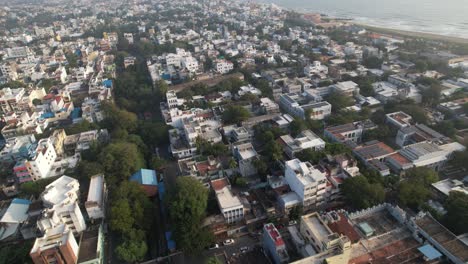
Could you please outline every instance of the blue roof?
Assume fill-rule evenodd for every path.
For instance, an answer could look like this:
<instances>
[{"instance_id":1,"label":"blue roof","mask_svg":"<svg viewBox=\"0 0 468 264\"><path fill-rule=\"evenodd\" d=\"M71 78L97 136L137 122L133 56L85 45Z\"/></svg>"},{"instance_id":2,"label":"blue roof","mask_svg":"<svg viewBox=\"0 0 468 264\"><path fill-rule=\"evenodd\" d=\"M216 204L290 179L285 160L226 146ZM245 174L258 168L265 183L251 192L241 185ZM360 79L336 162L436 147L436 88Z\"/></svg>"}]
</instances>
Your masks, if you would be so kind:
<instances>
[{"instance_id":1,"label":"blue roof","mask_svg":"<svg viewBox=\"0 0 468 264\"><path fill-rule=\"evenodd\" d=\"M31 201L29 200L16 198L12 200L12 205L13 203L16 204L22 204L27 205L31 204Z\"/></svg>"},{"instance_id":2,"label":"blue roof","mask_svg":"<svg viewBox=\"0 0 468 264\"><path fill-rule=\"evenodd\" d=\"M107 87L107 88L111 88L112 86L112 80L108 79L103 81L103 85Z\"/></svg>"},{"instance_id":3,"label":"blue roof","mask_svg":"<svg viewBox=\"0 0 468 264\"><path fill-rule=\"evenodd\" d=\"M71 113L71 117L72 119L76 119L79 118L80 112L81 112L81 108L77 107L79 108L74 108L72 112Z\"/></svg>"},{"instance_id":4,"label":"blue roof","mask_svg":"<svg viewBox=\"0 0 468 264\"><path fill-rule=\"evenodd\" d=\"M418 248L419 251L429 260L433 260L441 257L442 255L441 253L432 246L428 244Z\"/></svg>"},{"instance_id":5,"label":"blue roof","mask_svg":"<svg viewBox=\"0 0 468 264\"><path fill-rule=\"evenodd\" d=\"M172 240L172 232L168 231L165 234L166 239L167 243L167 246L169 250L175 250L176 248L176 244L174 240Z\"/></svg>"},{"instance_id":6,"label":"blue roof","mask_svg":"<svg viewBox=\"0 0 468 264\"><path fill-rule=\"evenodd\" d=\"M131 181L135 181L143 185L150 185L157 186L158 184L156 175L156 171L147 169L140 169L139 171L133 174L130 178Z\"/></svg>"},{"instance_id":7,"label":"blue roof","mask_svg":"<svg viewBox=\"0 0 468 264\"><path fill-rule=\"evenodd\" d=\"M41 117L45 119L54 117L55 116L54 113L50 112L46 112L42 114Z\"/></svg>"},{"instance_id":8,"label":"blue roof","mask_svg":"<svg viewBox=\"0 0 468 264\"><path fill-rule=\"evenodd\" d=\"M160 181L158 184L158 191L159 199L162 201L164 197L165 193L165 185L163 181Z\"/></svg>"}]
</instances>

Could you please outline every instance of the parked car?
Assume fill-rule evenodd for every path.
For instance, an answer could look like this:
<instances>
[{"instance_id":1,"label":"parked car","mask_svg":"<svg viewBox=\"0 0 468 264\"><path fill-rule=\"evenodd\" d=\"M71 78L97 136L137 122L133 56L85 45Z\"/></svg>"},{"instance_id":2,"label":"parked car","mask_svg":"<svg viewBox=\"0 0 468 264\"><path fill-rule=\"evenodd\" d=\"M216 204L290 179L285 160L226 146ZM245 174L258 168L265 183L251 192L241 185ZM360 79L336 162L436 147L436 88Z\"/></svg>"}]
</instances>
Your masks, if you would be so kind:
<instances>
[{"instance_id":1,"label":"parked car","mask_svg":"<svg viewBox=\"0 0 468 264\"><path fill-rule=\"evenodd\" d=\"M297 223L297 221L293 220L291 221L289 221L289 226L296 225Z\"/></svg>"},{"instance_id":2,"label":"parked car","mask_svg":"<svg viewBox=\"0 0 468 264\"><path fill-rule=\"evenodd\" d=\"M220 247L219 244L214 244L209 247L210 250L214 249L218 249Z\"/></svg>"},{"instance_id":3,"label":"parked car","mask_svg":"<svg viewBox=\"0 0 468 264\"><path fill-rule=\"evenodd\" d=\"M245 247L241 247L240 250L243 254L244 253L248 251L249 249L249 247L247 246L243 246Z\"/></svg>"},{"instance_id":4,"label":"parked car","mask_svg":"<svg viewBox=\"0 0 468 264\"><path fill-rule=\"evenodd\" d=\"M225 246L230 245L235 243L234 239L228 239L223 242L223 243Z\"/></svg>"}]
</instances>

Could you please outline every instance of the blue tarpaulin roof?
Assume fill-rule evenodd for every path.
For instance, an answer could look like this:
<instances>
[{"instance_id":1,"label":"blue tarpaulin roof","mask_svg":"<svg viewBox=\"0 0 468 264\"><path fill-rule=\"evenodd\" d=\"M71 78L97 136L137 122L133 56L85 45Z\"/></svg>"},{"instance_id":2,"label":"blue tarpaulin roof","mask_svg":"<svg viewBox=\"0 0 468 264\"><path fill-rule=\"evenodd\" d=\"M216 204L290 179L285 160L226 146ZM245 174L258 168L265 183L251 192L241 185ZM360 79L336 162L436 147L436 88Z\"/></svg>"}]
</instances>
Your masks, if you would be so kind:
<instances>
[{"instance_id":1,"label":"blue tarpaulin roof","mask_svg":"<svg viewBox=\"0 0 468 264\"><path fill-rule=\"evenodd\" d=\"M41 117L45 119L54 117L55 116L54 113L50 112L46 112L42 114Z\"/></svg>"},{"instance_id":2,"label":"blue tarpaulin roof","mask_svg":"<svg viewBox=\"0 0 468 264\"><path fill-rule=\"evenodd\" d=\"M442 254L432 246L428 244L418 248L419 251L429 260L433 260L438 258L442 256Z\"/></svg>"},{"instance_id":3,"label":"blue tarpaulin roof","mask_svg":"<svg viewBox=\"0 0 468 264\"><path fill-rule=\"evenodd\" d=\"M143 185L150 185L157 186L158 184L156 175L156 171L147 169L140 169L139 171L133 174L130 178L131 181L135 181Z\"/></svg>"},{"instance_id":4,"label":"blue tarpaulin roof","mask_svg":"<svg viewBox=\"0 0 468 264\"><path fill-rule=\"evenodd\" d=\"M168 231L165 234L166 239L167 243L167 246L169 250L174 250L176 249L176 245L175 241L172 240L172 232Z\"/></svg>"},{"instance_id":5,"label":"blue tarpaulin roof","mask_svg":"<svg viewBox=\"0 0 468 264\"><path fill-rule=\"evenodd\" d=\"M158 184L158 191L159 199L162 201L164 197L165 193L165 185L163 181L160 181Z\"/></svg>"},{"instance_id":6,"label":"blue tarpaulin roof","mask_svg":"<svg viewBox=\"0 0 468 264\"><path fill-rule=\"evenodd\" d=\"M17 204L22 204L27 205L31 204L31 201L29 200L16 198L12 200L12 203Z\"/></svg>"},{"instance_id":7,"label":"blue tarpaulin roof","mask_svg":"<svg viewBox=\"0 0 468 264\"><path fill-rule=\"evenodd\" d=\"M81 110L81 108L77 107L76 109L75 107L71 113L71 117L72 119L76 119L79 118Z\"/></svg>"},{"instance_id":8,"label":"blue tarpaulin roof","mask_svg":"<svg viewBox=\"0 0 468 264\"><path fill-rule=\"evenodd\" d=\"M112 86L112 80L108 79L103 81L103 85L108 88L111 88Z\"/></svg>"}]
</instances>

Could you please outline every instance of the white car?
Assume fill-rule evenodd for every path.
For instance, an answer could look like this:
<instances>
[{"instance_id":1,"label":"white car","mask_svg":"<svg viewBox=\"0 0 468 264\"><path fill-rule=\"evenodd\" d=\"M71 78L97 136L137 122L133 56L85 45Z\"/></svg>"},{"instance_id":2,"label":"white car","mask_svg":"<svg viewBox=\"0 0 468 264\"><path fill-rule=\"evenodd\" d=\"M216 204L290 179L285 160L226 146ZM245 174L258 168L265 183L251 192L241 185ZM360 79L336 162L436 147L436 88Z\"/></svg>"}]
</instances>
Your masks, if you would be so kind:
<instances>
[{"instance_id":1,"label":"white car","mask_svg":"<svg viewBox=\"0 0 468 264\"><path fill-rule=\"evenodd\" d=\"M235 243L234 239L228 239L223 242L223 243L225 246L230 245Z\"/></svg>"},{"instance_id":2,"label":"white car","mask_svg":"<svg viewBox=\"0 0 468 264\"><path fill-rule=\"evenodd\" d=\"M219 245L218 244L214 244L209 247L210 250L214 249L218 249L219 247Z\"/></svg>"}]
</instances>

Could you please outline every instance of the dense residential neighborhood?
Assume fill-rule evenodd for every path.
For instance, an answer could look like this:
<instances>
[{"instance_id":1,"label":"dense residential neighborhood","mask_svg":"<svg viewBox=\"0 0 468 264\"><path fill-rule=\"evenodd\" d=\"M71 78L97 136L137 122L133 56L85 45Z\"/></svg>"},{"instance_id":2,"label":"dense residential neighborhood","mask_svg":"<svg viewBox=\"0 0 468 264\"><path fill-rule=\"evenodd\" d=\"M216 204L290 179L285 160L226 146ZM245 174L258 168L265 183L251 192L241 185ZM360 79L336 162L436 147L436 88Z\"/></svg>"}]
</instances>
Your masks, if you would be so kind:
<instances>
[{"instance_id":1,"label":"dense residential neighborhood","mask_svg":"<svg viewBox=\"0 0 468 264\"><path fill-rule=\"evenodd\" d=\"M468 263L468 45L390 34L316 13L300 14L272 4L224 0L46 1L32 2L15 0L0 9L0 263L61 263L65 264L144 263L301 263L357 264L372 263Z\"/></svg>"}]
</instances>

